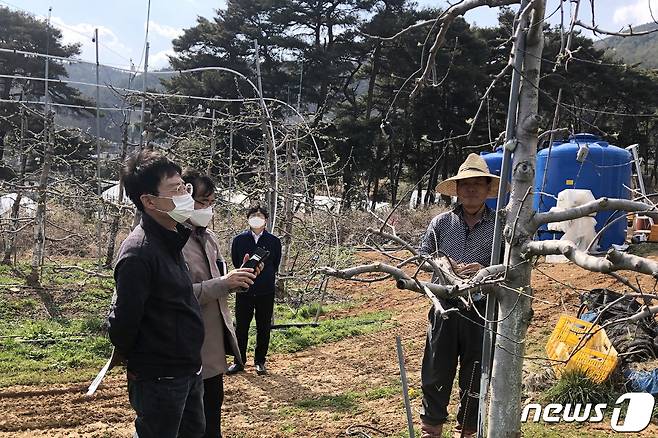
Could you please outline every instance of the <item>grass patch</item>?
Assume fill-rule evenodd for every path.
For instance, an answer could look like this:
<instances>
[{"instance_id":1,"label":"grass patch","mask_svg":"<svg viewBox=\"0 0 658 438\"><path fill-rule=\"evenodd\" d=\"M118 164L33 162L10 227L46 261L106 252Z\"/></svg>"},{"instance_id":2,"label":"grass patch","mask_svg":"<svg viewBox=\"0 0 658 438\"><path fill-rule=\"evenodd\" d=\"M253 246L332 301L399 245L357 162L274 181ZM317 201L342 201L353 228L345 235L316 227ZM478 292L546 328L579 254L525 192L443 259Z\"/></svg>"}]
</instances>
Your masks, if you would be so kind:
<instances>
[{"instance_id":1,"label":"grass patch","mask_svg":"<svg viewBox=\"0 0 658 438\"><path fill-rule=\"evenodd\" d=\"M9 320L16 319L26 314L30 314L36 311L41 305L37 299L31 297L21 298L0 297L0 319L5 320Z\"/></svg>"},{"instance_id":2,"label":"grass patch","mask_svg":"<svg viewBox=\"0 0 658 438\"><path fill-rule=\"evenodd\" d=\"M390 386L386 386L366 391L364 395L366 399L371 400L376 400L396 396L402 397L401 387L399 385L396 387Z\"/></svg>"},{"instance_id":3,"label":"grass patch","mask_svg":"<svg viewBox=\"0 0 658 438\"><path fill-rule=\"evenodd\" d=\"M11 266L7 265L0 265L0 285L6 285L23 284L23 282L16 278L16 276Z\"/></svg>"},{"instance_id":4,"label":"grass patch","mask_svg":"<svg viewBox=\"0 0 658 438\"><path fill-rule=\"evenodd\" d=\"M403 430L398 432L397 434L393 435L393 437L398 438L409 438L410 436L409 432L408 431L408 427L405 427ZM414 427L414 436L416 437L420 437L421 435L421 431L419 427ZM444 432L441 436L451 438L452 434L450 433L448 434ZM446 425L448 424L447 422Z\"/></svg>"},{"instance_id":5,"label":"grass patch","mask_svg":"<svg viewBox=\"0 0 658 438\"><path fill-rule=\"evenodd\" d=\"M350 391L342 394L334 395L325 395L296 401L294 405L297 409L293 408L292 412L294 412L299 408L308 410L327 409L332 409L341 412L349 411L355 408L360 401L368 400L373 401L393 397L401 397L401 388L393 386L385 386L362 392L354 392Z\"/></svg>"},{"instance_id":6,"label":"grass patch","mask_svg":"<svg viewBox=\"0 0 658 438\"><path fill-rule=\"evenodd\" d=\"M282 418L285 419L289 419L289 418L293 419L297 417L302 411L301 409L293 406L282 406L277 410L277 414Z\"/></svg>"},{"instance_id":7,"label":"grass patch","mask_svg":"<svg viewBox=\"0 0 658 438\"><path fill-rule=\"evenodd\" d=\"M28 319L0 322L0 387L19 384L53 383L86 381L91 379L109 356L111 345L103 331L104 317L98 316L90 316L82 318L73 318L68 320ZM388 312L375 312L354 317L322 321L319 327L304 327L273 331L270 346L271 352L294 352L313 346L337 341L348 337L372 332L393 326ZM371 392L370 397L384 397L386 392ZM338 406L349 401L338 398L336 402ZM7 306L7 299L0 302ZM326 400L320 402L330 403Z\"/></svg>"},{"instance_id":8,"label":"grass patch","mask_svg":"<svg viewBox=\"0 0 658 438\"><path fill-rule=\"evenodd\" d=\"M393 327L393 323L390 322L391 316L390 312L374 312L341 319L329 319L320 321L318 327L294 327L272 331L270 346L270 351L276 353L293 353L314 346L339 341L348 337L371 333L388 328ZM254 349L256 331L254 325L250 329L250 350Z\"/></svg>"},{"instance_id":9,"label":"grass patch","mask_svg":"<svg viewBox=\"0 0 658 438\"><path fill-rule=\"evenodd\" d=\"M353 303L330 304L325 304L321 306L316 302L300 306L298 309L294 309L285 304L275 304L274 311L275 319L275 323L303 322L309 322L314 320L319 309L319 316L326 315L338 310L347 309L353 306Z\"/></svg>"},{"instance_id":10,"label":"grass patch","mask_svg":"<svg viewBox=\"0 0 658 438\"><path fill-rule=\"evenodd\" d=\"M11 289L9 285L25 285L25 277L31 269L29 262L19 262L16 267L0 266L0 289L8 290L0 298L0 387L17 384L30 384L86 381L91 379L109 356L111 345L104 332L103 327L109 307L114 284L112 278L93 277L78 269L57 270L62 266L77 266L85 270L94 271L98 268L94 260L65 259L57 263L49 263L43 267L41 283L50 290L63 316L57 320L44 318L43 305L35 292L28 288ZM112 270L104 269L103 274L110 275Z\"/></svg>"},{"instance_id":11,"label":"grass patch","mask_svg":"<svg viewBox=\"0 0 658 438\"><path fill-rule=\"evenodd\" d=\"M605 417L604 424L609 421L609 415L620 392L610 380L598 384L589 379L583 371L574 370L565 372L556 383L542 394L539 401L543 407L552 402L564 405L569 404L573 406L577 404L583 405L589 403L595 405L603 402L608 406L603 412ZM613 430L599 432L589 429L590 423L586 422L580 423L554 423L549 424L542 421L535 423L530 421L522 424L523 435L528 437L547 438L578 438L582 437L589 438L608 437Z\"/></svg>"},{"instance_id":12,"label":"grass patch","mask_svg":"<svg viewBox=\"0 0 658 438\"><path fill-rule=\"evenodd\" d=\"M359 397L356 393L350 392L337 395L325 395L315 398L299 400L295 402L295 406L307 410L330 409L341 411L349 411L355 408Z\"/></svg>"},{"instance_id":13,"label":"grass patch","mask_svg":"<svg viewBox=\"0 0 658 438\"><path fill-rule=\"evenodd\" d=\"M279 427L279 430L283 433L287 435L294 435L296 432L296 428L293 424L287 423L285 423Z\"/></svg>"},{"instance_id":14,"label":"grass patch","mask_svg":"<svg viewBox=\"0 0 658 438\"><path fill-rule=\"evenodd\" d=\"M48 383L77 381L89 379L109 356L111 349L110 341L101 332L103 320L99 318L86 318L67 321L41 320L27 320L0 325L0 386L19 384Z\"/></svg>"},{"instance_id":15,"label":"grass patch","mask_svg":"<svg viewBox=\"0 0 658 438\"><path fill-rule=\"evenodd\" d=\"M62 312L67 315L73 315L78 317L93 316L100 315L105 316L109 311L113 289L108 289L96 287L87 287L77 293L67 302L61 306Z\"/></svg>"},{"instance_id":16,"label":"grass patch","mask_svg":"<svg viewBox=\"0 0 658 438\"><path fill-rule=\"evenodd\" d=\"M108 310L115 283L111 277L112 271L108 269L102 269L100 273L110 278L102 278L91 276L84 271L96 271L98 268L95 262L86 260L62 260L61 263L51 263L44 266L42 270L41 283L53 297L57 307L61 311L64 318L83 318L106 315ZM0 291L4 290L8 292L0 302L0 318L5 319L18 319L24 317L44 316L43 307L36 293L29 288L20 287L26 285L25 278L31 270L29 263L20 261L14 268L4 265L0 266ZM60 270L61 265L81 268ZM11 286L20 286L15 289Z\"/></svg>"},{"instance_id":17,"label":"grass patch","mask_svg":"<svg viewBox=\"0 0 658 438\"><path fill-rule=\"evenodd\" d=\"M578 403L583 404L590 403L594 404L601 403L612 404L617 399L618 394L613 385L608 381L598 384L589 379L583 371L577 370L564 372L555 385L550 388L544 393L542 398L545 403L552 403L569 404L574 405Z\"/></svg>"}]
</instances>

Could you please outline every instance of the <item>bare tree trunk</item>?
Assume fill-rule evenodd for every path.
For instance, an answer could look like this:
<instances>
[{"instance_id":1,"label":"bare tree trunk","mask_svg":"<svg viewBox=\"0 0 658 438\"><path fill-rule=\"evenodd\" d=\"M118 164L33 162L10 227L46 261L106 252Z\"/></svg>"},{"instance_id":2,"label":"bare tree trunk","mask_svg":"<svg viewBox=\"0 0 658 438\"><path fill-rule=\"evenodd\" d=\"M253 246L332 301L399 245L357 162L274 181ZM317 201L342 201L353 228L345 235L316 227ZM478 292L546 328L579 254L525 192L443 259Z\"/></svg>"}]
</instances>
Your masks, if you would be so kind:
<instances>
[{"instance_id":1,"label":"bare tree trunk","mask_svg":"<svg viewBox=\"0 0 658 438\"><path fill-rule=\"evenodd\" d=\"M374 211L376 203L376 199L378 195L379 187L379 174L377 165L371 167L370 179L373 185L372 194L371 196L370 191L370 182L368 185L368 189L367 196L370 197L371 201L370 209ZM380 164L383 153L383 147L381 144L377 144L375 162Z\"/></svg>"},{"instance_id":2,"label":"bare tree trunk","mask_svg":"<svg viewBox=\"0 0 658 438\"><path fill-rule=\"evenodd\" d=\"M267 143L267 166L269 178L269 186L267 194L266 192L266 197L268 205L268 210L270 214L270 220L275 219L275 214L277 207L277 201L278 195L277 186L276 163L275 164L276 157L273 143L268 140ZM272 229L272 224L268 224L270 229ZM269 133L267 137L269 140Z\"/></svg>"},{"instance_id":3,"label":"bare tree trunk","mask_svg":"<svg viewBox=\"0 0 658 438\"><path fill-rule=\"evenodd\" d=\"M658 183L658 146L654 146L653 165L653 170L651 176L652 177L654 186Z\"/></svg>"},{"instance_id":4,"label":"bare tree trunk","mask_svg":"<svg viewBox=\"0 0 658 438\"><path fill-rule=\"evenodd\" d=\"M11 95L12 83L12 78L4 78L0 81L3 84L1 96L3 100L9 100ZM5 141L5 137L9 130L8 128L4 129L0 129L0 162L4 161ZM2 112L2 116L7 116L9 109L5 108Z\"/></svg>"},{"instance_id":5,"label":"bare tree trunk","mask_svg":"<svg viewBox=\"0 0 658 438\"><path fill-rule=\"evenodd\" d=\"M527 36L523 72L523 80L519 97L518 123L516 132L517 144L513 157L511 198L507 208L507 218L504 233L507 242L506 255L509 260L508 265L516 267L510 269L508 280L503 283L507 288L498 290L499 314L507 316L499 324L492 372L489 411L488 438L520 437L520 419L523 357L525 349L524 341L532 315L531 300L532 290L530 286L531 264L525 263L521 253L522 243L532 237L525 229L524 225L530 223L533 215L531 191L534 183L538 122L538 90L542 51L544 42L541 23L544 16L545 0L534 0L532 18ZM523 291L525 295L520 296L510 290Z\"/></svg>"},{"instance_id":6,"label":"bare tree trunk","mask_svg":"<svg viewBox=\"0 0 658 438\"><path fill-rule=\"evenodd\" d=\"M370 77L369 82L366 101L366 121L370 120L372 109L372 105L376 80L380 67L380 58L382 45L382 41L378 39L373 55L372 68Z\"/></svg>"},{"instance_id":7,"label":"bare tree trunk","mask_svg":"<svg viewBox=\"0 0 658 438\"><path fill-rule=\"evenodd\" d=\"M7 131L3 129L1 130L0 131L0 161L1 163L4 159L5 141L5 135L6 137Z\"/></svg>"},{"instance_id":8,"label":"bare tree trunk","mask_svg":"<svg viewBox=\"0 0 658 438\"><path fill-rule=\"evenodd\" d=\"M216 151L216 121L215 116L217 111L213 108L212 112L211 131L211 145L210 158L207 165L206 174L211 177L214 173L214 163Z\"/></svg>"},{"instance_id":9,"label":"bare tree trunk","mask_svg":"<svg viewBox=\"0 0 658 438\"><path fill-rule=\"evenodd\" d=\"M45 139L43 165L38 188L38 198L34 229L34 247L30 273L27 278L27 284L32 287L35 288L48 312L51 317L59 317L59 312L55 305L52 297L48 291L41 286L40 274L44 258L46 233L45 225L46 221L47 184L53 159L54 147L53 131L54 129L54 113L50 112L46 116L46 127L44 134Z\"/></svg>"},{"instance_id":10,"label":"bare tree trunk","mask_svg":"<svg viewBox=\"0 0 658 438\"><path fill-rule=\"evenodd\" d=\"M8 240L6 245L2 264L8 265L11 264L11 257L14 252L15 247L16 235L18 229L19 221L20 203L22 199L22 187L24 183L27 160L27 153L25 145L25 133L27 122L25 115L25 110L23 106L21 106L20 113L20 138L19 143L20 157L20 165L16 193L16 197L12 206L11 215L11 229L9 233Z\"/></svg>"},{"instance_id":11,"label":"bare tree trunk","mask_svg":"<svg viewBox=\"0 0 658 438\"><path fill-rule=\"evenodd\" d=\"M104 266L107 268L111 267L114 258L114 254L120 221L121 219L121 208L124 197L124 187L123 182L120 176L121 174L121 169L119 172L119 190L117 199L118 209L115 216L114 216L110 225L108 243ZM122 146L120 154L120 162L122 165L126 158L128 145L128 129L129 121L124 118L122 137Z\"/></svg>"},{"instance_id":12,"label":"bare tree trunk","mask_svg":"<svg viewBox=\"0 0 658 438\"><path fill-rule=\"evenodd\" d=\"M391 206L395 206L398 201L398 197L399 183L401 175L404 155L401 152L398 157L397 164L395 168L394 174L392 175L391 182ZM405 146L402 150L406 150L406 142Z\"/></svg>"},{"instance_id":13,"label":"bare tree trunk","mask_svg":"<svg viewBox=\"0 0 658 438\"><path fill-rule=\"evenodd\" d=\"M435 192L434 188L436 187L438 180L439 166L434 166L429 175L428 180L426 193L424 197L424 205L428 206L434 203L435 199ZM434 150L432 150L432 156L437 156Z\"/></svg>"},{"instance_id":14,"label":"bare tree trunk","mask_svg":"<svg viewBox=\"0 0 658 438\"><path fill-rule=\"evenodd\" d=\"M372 195L370 208L372 211L376 211L375 210L377 199L379 192L379 178L375 176L374 183L373 191Z\"/></svg>"},{"instance_id":15,"label":"bare tree trunk","mask_svg":"<svg viewBox=\"0 0 658 438\"><path fill-rule=\"evenodd\" d=\"M441 179L445 181L448 177L449 169L448 170L449 158L450 150L449 145L444 145L445 150L444 154L442 158L441 171ZM452 199L450 196L442 195L441 194L441 198L446 206L452 206Z\"/></svg>"},{"instance_id":16,"label":"bare tree trunk","mask_svg":"<svg viewBox=\"0 0 658 438\"><path fill-rule=\"evenodd\" d=\"M343 171L343 185L341 199L341 211L345 211L351 209L352 203L354 182L352 162L352 156L349 157L349 162L345 164Z\"/></svg>"},{"instance_id":17,"label":"bare tree trunk","mask_svg":"<svg viewBox=\"0 0 658 438\"><path fill-rule=\"evenodd\" d=\"M287 275L289 268L288 264L290 253L290 247L292 242L293 224L293 195L295 191L293 185L293 177L292 173L293 161L293 154L291 142L287 140L286 145L286 167L285 171L286 191L286 196L284 200L282 250L282 256L279 271ZM285 297L286 294L286 280L279 280L280 282L277 288Z\"/></svg>"}]
</instances>

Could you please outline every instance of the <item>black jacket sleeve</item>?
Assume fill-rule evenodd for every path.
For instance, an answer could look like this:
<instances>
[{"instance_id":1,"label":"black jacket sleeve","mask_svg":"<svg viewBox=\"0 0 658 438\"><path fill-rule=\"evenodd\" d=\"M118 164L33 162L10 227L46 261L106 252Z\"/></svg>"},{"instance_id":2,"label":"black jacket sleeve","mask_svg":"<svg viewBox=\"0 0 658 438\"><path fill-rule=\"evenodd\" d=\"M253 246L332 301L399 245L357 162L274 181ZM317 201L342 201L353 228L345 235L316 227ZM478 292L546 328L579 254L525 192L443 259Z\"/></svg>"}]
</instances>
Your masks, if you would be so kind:
<instances>
[{"instance_id":1,"label":"black jacket sleeve","mask_svg":"<svg viewBox=\"0 0 658 438\"><path fill-rule=\"evenodd\" d=\"M108 331L111 342L124 357L129 355L135 343L144 311L145 303L150 293L151 275L149 266L141 257L131 256L121 260L115 269L116 295L116 301L113 305L108 318Z\"/></svg>"},{"instance_id":2,"label":"black jacket sleeve","mask_svg":"<svg viewBox=\"0 0 658 438\"><path fill-rule=\"evenodd\" d=\"M272 258L275 272L278 272L281 259L282 251L281 241L278 237L274 236L274 241Z\"/></svg>"},{"instance_id":3,"label":"black jacket sleeve","mask_svg":"<svg viewBox=\"0 0 658 438\"><path fill-rule=\"evenodd\" d=\"M242 258L240 257L238 245L239 245L239 235L235 237L234 238L231 245L231 257L234 268L240 268L242 265Z\"/></svg>"}]
</instances>

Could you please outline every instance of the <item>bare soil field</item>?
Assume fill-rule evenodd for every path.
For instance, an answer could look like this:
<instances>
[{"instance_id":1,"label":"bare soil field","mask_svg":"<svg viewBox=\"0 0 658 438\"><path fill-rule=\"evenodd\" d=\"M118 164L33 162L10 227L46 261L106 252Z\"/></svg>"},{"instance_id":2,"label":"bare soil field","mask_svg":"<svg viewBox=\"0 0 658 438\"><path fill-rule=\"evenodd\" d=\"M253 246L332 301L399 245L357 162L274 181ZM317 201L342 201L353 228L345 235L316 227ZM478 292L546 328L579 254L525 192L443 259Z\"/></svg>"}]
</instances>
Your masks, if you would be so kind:
<instances>
[{"instance_id":1,"label":"bare soil field","mask_svg":"<svg viewBox=\"0 0 658 438\"><path fill-rule=\"evenodd\" d=\"M406 437L406 422L400 387L395 337L402 336L415 422L419 427L420 391L420 364L423 352L429 302L415 293L396 289L393 281L369 284L332 280L330 286L336 294L346 295L361 304L329 313L323 318L338 318L381 310L390 312L393 326L377 332L348 338L292 354L275 354L268 359L269 376L257 376L250 365L245 373L225 377L225 398L223 412L223 432L225 437L341 437L353 425L368 425L379 429L381 433L369 431L370 436ZM77 383L42 386L14 386L0 389L0 437L129 437L132 433L133 414L129 405L123 375L118 371L107 378L95 396L85 397L86 383ZM599 287L622 289L612 278L586 272L571 265L539 264L532 275L536 299L527 348L529 355L543 355L544 344L561 312L575 313L579 303L577 290ZM524 428L524 436L550 437L565 436L608 436L613 433L607 421L597 424L586 424L580 427L559 425L529 425ZM545 362L529 360L526 367L529 373L547 366ZM364 261L383 260L382 255L361 252L358 257ZM658 436L658 427L653 422L640 436ZM647 277L639 281L645 291L653 291L654 281Z\"/></svg>"}]
</instances>

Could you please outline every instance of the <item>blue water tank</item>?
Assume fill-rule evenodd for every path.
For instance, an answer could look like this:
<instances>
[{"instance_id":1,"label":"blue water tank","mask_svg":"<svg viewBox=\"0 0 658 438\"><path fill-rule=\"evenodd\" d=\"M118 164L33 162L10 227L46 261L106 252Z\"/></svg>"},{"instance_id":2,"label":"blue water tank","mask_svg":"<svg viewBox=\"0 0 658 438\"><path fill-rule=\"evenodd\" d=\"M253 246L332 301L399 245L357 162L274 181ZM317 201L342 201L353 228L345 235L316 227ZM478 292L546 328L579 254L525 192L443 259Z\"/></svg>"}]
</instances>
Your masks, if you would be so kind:
<instances>
[{"instance_id":1,"label":"blue water tank","mask_svg":"<svg viewBox=\"0 0 658 438\"><path fill-rule=\"evenodd\" d=\"M547 148L538 152L535 182L534 209L539 212L545 212L556 205L556 198L538 193L543 191L556 197L563 189L589 189L596 198L604 197L628 199L630 194L626 187L631 187L632 157L629 151L609 144L593 134L577 134L570 137L568 142L554 142L549 161ZM599 239L599 250L607 250L613 244L623 244L626 237L626 220L617 220ZM604 225L620 216L625 216L625 212L603 211L596 215L596 231L600 230ZM542 227L539 231L539 239L560 238L556 235ZM545 170L547 170L545 186L542 191L542 186ZM578 162L579 149L582 162Z\"/></svg>"},{"instance_id":2,"label":"blue water tank","mask_svg":"<svg viewBox=\"0 0 658 438\"><path fill-rule=\"evenodd\" d=\"M501 171L503 155L503 151L502 147L497 147L494 152L480 152L480 156L484 159L489 169L490 173L499 176ZM491 198L486 201L486 205L495 211L497 203L497 198Z\"/></svg>"}]
</instances>

